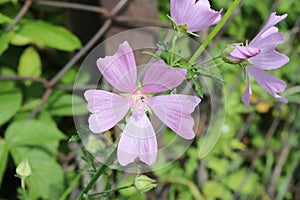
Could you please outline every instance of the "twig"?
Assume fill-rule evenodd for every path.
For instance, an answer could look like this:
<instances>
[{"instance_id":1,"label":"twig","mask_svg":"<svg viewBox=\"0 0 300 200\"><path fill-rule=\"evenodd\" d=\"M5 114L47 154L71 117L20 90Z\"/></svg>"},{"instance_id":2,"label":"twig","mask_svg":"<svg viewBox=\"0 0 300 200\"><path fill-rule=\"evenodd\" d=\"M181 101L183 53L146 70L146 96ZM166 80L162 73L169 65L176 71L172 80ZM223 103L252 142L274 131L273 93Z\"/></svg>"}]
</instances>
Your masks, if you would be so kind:
<instances>
[{"instance_id":1,"label":"twig","mask_svg":"<svg viewBox=\"0 0 300 200\"><path fill-rule=\"evenodd\" d=\"M6 28L6 32L7 32L11 31L14 27L22 18L26 13L31 5L32 4L32 0L26 0L23 6L19 12L16 16L11 24Z\"/></svg>"},{"instance_id":2,"label":"twig","mask_svg":"<svg viewBox=\"0 0 300 200\"><path fill-rule=\"evenodd\" d=\"M44 94L44 95L41 100L37 106L30 114L27 118L27 120L29 120L33 118L39 111L50 96L52 91L51 87L50 89L49 87Z\"/></svg>"},{"instance_id":3,"label":"twig","mask_svg":"<svg viewBox=\"0 0 300 200\"><path fill-rule=\"evenodd\" d=\"M97 6L88 5L76 3L64 2L49 1L37 0L39 1L34 1L34 3L45 6L56 7L61 8L65 8L79 10L93 12L99 13L104 15L105 16L110 16L109 10L108 12L107 9Z\"/></svg>"},{"instance_id":4,"label":"twig","mask_svg":"<svg viewBox=\"0 0 300 200\"><path fill-rule=\"evenodd\" d=\"M11 81L9 80L16 81L24 81L28 80L34 82L42 83L44 86L47 85L48 81L46 79L42 78L35 77L19 76L0 76L0 81Z\"/></svg>"}]
</instances>

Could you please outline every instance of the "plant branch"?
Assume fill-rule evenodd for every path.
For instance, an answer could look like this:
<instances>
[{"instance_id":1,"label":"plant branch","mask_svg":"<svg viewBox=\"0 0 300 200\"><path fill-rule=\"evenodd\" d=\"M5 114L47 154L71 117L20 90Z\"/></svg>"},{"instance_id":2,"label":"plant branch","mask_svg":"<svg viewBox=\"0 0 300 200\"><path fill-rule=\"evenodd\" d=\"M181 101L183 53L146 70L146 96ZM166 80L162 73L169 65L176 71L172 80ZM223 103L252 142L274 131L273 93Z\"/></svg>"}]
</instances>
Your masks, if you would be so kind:
<instances>
[{"instance_id":1,"label":"plant branch","mask_svg":"<svg viewBox=\"0 0 300 200\"><path fill-rule=\"evenodd\" d=\"M111 153L106 160L99 168L92 178L81 192L77 198L76 200L82 200L85 193L86 195L91 188L92 190L92 188L98 179L104 172L108 167L109 163L110 165L114 159L116 155L117 150L117 146ZM105 163L107 164L104 164Z\"/></svg>"}]
</instances>

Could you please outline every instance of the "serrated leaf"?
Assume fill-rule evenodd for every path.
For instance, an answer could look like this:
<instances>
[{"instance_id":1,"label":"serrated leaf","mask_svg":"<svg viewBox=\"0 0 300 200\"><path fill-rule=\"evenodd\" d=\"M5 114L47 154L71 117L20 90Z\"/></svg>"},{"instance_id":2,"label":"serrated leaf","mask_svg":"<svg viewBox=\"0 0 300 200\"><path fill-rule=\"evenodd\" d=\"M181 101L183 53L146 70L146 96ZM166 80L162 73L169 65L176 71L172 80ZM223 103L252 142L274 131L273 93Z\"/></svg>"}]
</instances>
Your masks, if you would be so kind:
<instances>
[{"instance_id":1,"label":"serrated leaf","mask_svg":"<svg viewBox=\"0 0 300 200\"><path fill-rule=\"evenodd\" d=\"M6 50L9 46L9 38L7 34L8 33L2 33L0 36L0 55L2 55Z\"/></svg>"},{"instance_id":2,"label":"serrated leaf","mask_svg":"<svg viewBox=\"0 0 300 200\"><path fill-rule=\"evenodd\" d=\"M33 199L38 199L38 197L42 197L44 199L58 199L62 193L64 188L63 174L62 170L57 162L50 156L46 152L39 150L30 148L22 147L16 147L11 151L14 162L16 165L22 161L23 159L27 159L31 168L32 174L29 178L26 179L26 183L29 189L29 196Z\"/></svg>"},{"instance_id":3,"label":"serrated leaf","mask_svg":"<svg viewBox=\"0 0 300 200\"><path fill-rule=\"evenodd\" d=\"M87 105L83 98L75 95L67 94L65 94L55 93L49 100L46 107L46 111L47 109L51 115L58 116L71 116L75 115L88 114Z\"/></svg>"},{"instance_id":4,"label":"serrated leaf","mask_svg":"<svg viewBox=\"0 0 300 200\"><path fill-rule=\"evenodd\" d=\"M17 88L6 91L2 91L2 88L0 88L0 125L4 124L5 123L12 117L16 114L19 109L21 105L22 99L22 94L18 88L17 90Z\"/></svg>"},{"instance_id":5,"label":"serrated leaf","mask_svg":"<svg viewBox=\"0 0 300 200\"><path fill-rule=\"evenodd\" d=\"M1 159L0 166L0 187L2 182L3 177L7 164L8 158L9 148L5 140L0 139L0 161Z\"/></svg>"},{"instance_id":6,"label":"serrated leaf","mask_svg":"<svg viewBox=\"0 0 300 200\"><path fill-rule=\"evenodd\" d=\"M5 139L9 142L12 147L25 146L23 145L36 146L41 146L49 143L50 142L57 142L64 138L65 137L62 132L51 124L49 124L45 122L37 120L32 120L28 121L21 121L13 122L7 129L5 133Z\"/></svg>"},{"instance_id":7,"label":"serrated leaf","mask_svg":"<svg viewBox=\"0 0 300 200\"><path fill-rule=\"evenodd\" d=\"M31 39L36 43L40 45L64 51L72 51L78 49L82 47L80 40L73 34L68 30L63 27L55 25L53 25L47 22L41 21L36 21L24 20L17 33L27 37Z\"/></svg>"},{"instance_id":8,"label":"serrated leaf","mask_svg":"<svg viewBox=\"0 0 300 200\"><path fill-rule=\"evenodd\" d=\"M40 77L41 73L42 73L41 60L38 52L32 47L29 47L25 49L20 58L18 68L18 75L23 76L36 77ZM28 84L31 84L31 81L27 81L24 83Z\"/></svg>"}]
</instances>

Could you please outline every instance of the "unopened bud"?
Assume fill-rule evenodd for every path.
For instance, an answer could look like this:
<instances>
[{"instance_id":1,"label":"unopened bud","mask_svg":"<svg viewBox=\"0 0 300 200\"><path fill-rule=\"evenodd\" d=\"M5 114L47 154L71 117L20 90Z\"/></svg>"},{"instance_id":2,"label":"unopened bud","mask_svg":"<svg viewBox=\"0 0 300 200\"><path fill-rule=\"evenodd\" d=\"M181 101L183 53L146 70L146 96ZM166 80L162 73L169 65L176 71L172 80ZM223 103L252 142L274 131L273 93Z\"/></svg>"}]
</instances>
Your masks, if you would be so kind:
<instances>
[{"instance_id":1,"label":"unopened bud","mask_svg":"<svg viewBox=\"0 0 300 200\"><path fill-rule=\"evenodd\" d=\"M17 176L21 178L26 178L32 175L31 169L29 163L27 159L24 159L17 167L16 172Z\"/></svg>"},{"instance_id":2,"label":"unopened bud","mask_svg":"<svg viewBox=\"0 0 300 200\"><path fill-rule=\"evenodd\" d=\"M149 191L157 186L157 185L156 181L144 175L142 175L137 177L136 176L134 184L136 188L139 192L144 193L148 191Z\"/></svg>"},{"instance_id":3,"label":"unopened bud","mask_svg":"<svg viewBox=\"0 0 300 200\"><path fill-rule=\"evenodd\" d=\"M223 61L230 64L238 64L243 62L250 58L255 56L259 54L260 52L260 50L259 49L247 46L234 45L230 45L223 51L222 56Z\"/></svg>"}]
</instances>

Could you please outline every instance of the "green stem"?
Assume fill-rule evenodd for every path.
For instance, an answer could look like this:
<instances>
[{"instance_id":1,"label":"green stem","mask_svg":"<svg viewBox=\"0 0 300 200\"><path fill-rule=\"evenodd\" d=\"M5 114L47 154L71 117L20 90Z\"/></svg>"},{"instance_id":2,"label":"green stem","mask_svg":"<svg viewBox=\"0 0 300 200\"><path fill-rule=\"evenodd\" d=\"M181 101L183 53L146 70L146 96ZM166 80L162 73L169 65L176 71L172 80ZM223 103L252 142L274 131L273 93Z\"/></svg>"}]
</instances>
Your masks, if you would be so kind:
<instances>
[{"instance_id":1,"label":"green stem","mask_svg":"<svg viewBox=\"0 0 300 200\"><path fill-rule=\"evenodd\" d=\"M108 167L109 164L114 160L116 154L117 148L114 148L114 149L103 164L100 167L89 182L81 192L77 198L76 200L82 200L85 193L86 195L91 188L92 190L92 188L98 179L104 172ZM104 164L105 162L106 164ZM107 163L108 165L106 165Z\"/></svg>"},{"instance_id":2,"label":"green stem","mask_svg":"<svg viewBox=\"0 0 300 200\"><path fill-rule=\"evenodd\" d=\"M175 46L177 38L177 34L176 36L175 34L172 40L172 42L171 46L172 44L171 49L171 57L170 61L172 62L170 62L172 66L173 65L173 61L175 52Z\"/></svg>"},{"instance_id":3,"label":"green stem","mask_svg":"<svg viewBox=\"0 0 300 200\"><path fill-rule=\"evenodd\" d=\"M61 196L59 200L66 200L68 196L71 192L73 188L77 185L82 175L82 173L77 174L76 176L70 184L69 186Z\"/></svg>"},{"instance_id":4,"label":"green stem","mask_svg":"<svg viewBox=\"0 0 300 200\"><path fill-rule=\"evenodd\" d=\"M88 195L89 197L94 196L95 196L108 193L108 192L112 192L121 190L133 187L136 186L134 184L130 184L130 185L125 186L113 189L111 189L101 192Z\"/></svg>"},{"instance_id":5,"label":"green stem","mask_svg":"<svg viewBox=\"0 0 300 200\"><path fill-rule=\"evenodd\" d=\"M227 11L225 14L222 18L222 19L216 26L213 30L208 36L206 39L200 46L194 54L189 61L190 64L194 64L194 63L202 53L207 46L220 30L229 18L238 5L241 1L242 0L235 0L231 6Z\"/></svg>"}]
</instances>

